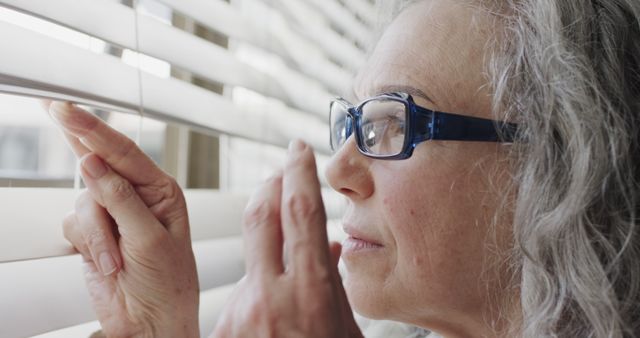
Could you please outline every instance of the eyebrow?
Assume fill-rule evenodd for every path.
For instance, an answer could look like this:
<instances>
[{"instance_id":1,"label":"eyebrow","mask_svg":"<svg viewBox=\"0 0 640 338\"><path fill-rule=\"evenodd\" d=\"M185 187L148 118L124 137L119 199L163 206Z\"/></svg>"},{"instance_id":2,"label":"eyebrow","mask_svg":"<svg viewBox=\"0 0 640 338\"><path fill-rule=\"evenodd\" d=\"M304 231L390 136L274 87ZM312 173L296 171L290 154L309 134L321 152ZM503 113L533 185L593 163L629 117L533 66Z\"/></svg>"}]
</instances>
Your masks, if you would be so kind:
<instances>
[{"instance_id":1,"label":"eyebrow","mask_svg":"<svg viewBox=\"0 0 640 338\"><path fill-rule=\"evenodd\" d=\"M380 94L384 93L397 92L404 92L413 96L420 97L436 105L436 103L430 96L420 89L407 85L385 85L377 88L376 92Z\"/></svg>"},{"instance_id":2,"label":"eyebrow","mask_svg":"<svg viewBox=\"0 0 640 338\"><path fill-rule=\"evenodd\" d=\"M375 95L386 93L397 92L403 92L409 94L413 96L420 97L434 104L435 105L436 103L430 96L420 89L407 85L384 85L376 88ZM358 96L355 91L355 87L351 87L350 94L351 95L350 99L357 101L359 100Z\"/></svg>"}]
</instances>

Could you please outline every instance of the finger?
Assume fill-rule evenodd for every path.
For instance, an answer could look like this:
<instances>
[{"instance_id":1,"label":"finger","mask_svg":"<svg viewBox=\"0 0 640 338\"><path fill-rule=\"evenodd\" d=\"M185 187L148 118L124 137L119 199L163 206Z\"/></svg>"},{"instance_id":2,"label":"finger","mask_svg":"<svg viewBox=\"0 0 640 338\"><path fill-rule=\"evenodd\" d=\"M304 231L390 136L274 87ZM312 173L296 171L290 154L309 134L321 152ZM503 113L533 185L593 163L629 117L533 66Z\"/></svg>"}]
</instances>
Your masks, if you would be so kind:
<instances>
[{"instance_id":1,"label":"finger","mask_svg":"<svg viewBox=\"0 0 640 338\"><path fill-rule=\"evenodd\" d=\"M91 259L91 255L87 247L82 235L79 230L77 226L77 221L75 211L66 216L63 220L63 234L65 238L69 241L76 251L77 251L86 259Z\"/></svg>"},{"instance_id":2,"label":"finger","mask_svg":"<svg viewBox=\"0 0 640 338\"><path fill-rule=\"evenodd\" d=\"M132 140L112 128L99 118L67 102L53 102L49 110L51 115L63 128L67 133L78 138L82 145L87 149L95 153L125 178L135 184L150 184L167 175L146 155L142 152Z\"/></svg>"},{"instance_id":3,"label":"finger","mask_svg":"<svg viewBox=\"0 0 640 338\"><path fill-rule=\"evenodd\" d=\"M64 131L63 132L63 133L67 142L78 159L82 157L91 151L80 141L78 137L74 136L68 132Z\"/></svg>"},{"instance_id":4,"label":"finger","mask_svg":"<svg viewBox=\"0 0 640 338\"><path fill-rule=\"evenodd\" d=\"M315 161L312 149L300 141L293 141L290 145L288 158L283 178L283 193L281 209L283 230L285 242L290 259L291 268L305 271L305 276L313 271L324 273L330 271L330 261L326 228L326 217L320 191L320 185L317 175Z\"/></svg>"},{"instance_id":5,"label":"finger","mask_svg":"<svg viewBox=\"0 0 640 338\"><path fill-rule=\"evenodd\" d=\"M79 158L83 156L90 151L82 144L78 138L74 136L63 130L63 133L67 142L70 146L75 154ZM40 99L40 103L43 109L48 113L51 118L53 118L52 114L50 110L53 102L55 102L50 99Z\"/></svg>"},{"instance_id":6,"label":"finger","mask_svg":"<svg viewBox=\"0 0 640 338\"><path fill-rule=\"evenodd\" d=\"M341 254L341 250L342 248L340 243L336 242L331 242L329 246L329 248L331 259L331 266L335 267L337 268L340 258Z\"/></svg>"},{"instance_id":7,"label":"finger","mask_svg":"<svg viewBox=\"0 0 640 338\"><path fill-rule=\"evenodd\" d=\"M50 99L46 98L42 98L41 100L40 98L40 104L42 108L43 108L45 112L49 112L49 110L50 106L53 101Z\"/></svg>"},{"instance_id":8,"label":"finger","mask_svg":"<svg viewBox=\"0 0 640 338\"><path fill-rule=\"evenodd\" d=\"M281 274L284 270L282 254L283 242L280 214L280 202L282 194L282 174L278 173L268 180L253 194L245 210L243 220L243 232L246 264L248 274L254 274L270 276Z\"/></svg>"},{"instance_id":9,"label":"finger","mask_svg":"<svg viewBox=\"0 0 640 338\"><path fill-rule=\"evenodd\" d=\"M348 301L345 290L342 283L342 278L340 275L338 267L342 247L340 243L336 242L331 242L330 245L331 261L332 259L333 276L335 281L334 286L338 297L338 301L340 308L341 316L344 318L346 327L349 333L348 337L363 337L353 315L353 312Z\"/></svg>"},{"instance_id":10,"label":"finger","mask_svg":"<svg viewBox=\"0 0 640 338\"><path fill-rule=\"evenodd\" d=\"M90 153L81 159L81 173L89 191L98 204L105 208L114 220L118 227L118 231L122 237L132 245L146 245L162 236L166 235L166 230L154 216L139 196L129 181L120 176L107 165L94 153Z\"/></svg>"},{"instance_id":11,"label":"finger","mask_svg":"<svg viewBox=\"0 0 640 338\"><path fill-rule=\"evenodd\" d=\"M76 216L78 228L93 260L102 274L106 276L114 274L122 267L122 260L117 242L114 233L114 225L113 221L105 209L100 206L93 198L87 190L76 200Z\"/></svg>"},{"instance_id":12,"label":"finger","mask_svg":"<svg viewBox=\"0 0 640 338\"><path fill-rule=\"evenodd\" d=\"M189 238L188 221L186 221L186 207L183 195L175 180L158 168L153 161L136 146L134 142L111 128L100 119L93 115L68 103L53 102L50 109L51 116L63 126L67 140L78 157L84 156L90 152L96 153L102 158L123 177L134 184L139 195L155 216L164 224L168 225L173 236L185 239Z\"/></svg>"},{"instance_id":13,"label":"finger","mask_svg":"<svg viewBox=\"0 0 640 338\"><path fill-rule=\"evenodd\" d=\"M75 212L70 214L66 216L63 222L64 236L74 247L80 254L82 258L83 264L85 271L91 270L92 273L97 272L97 268L95 263L92 258L92 257L80 232L77 228L77 222Z\"/></svg>"}]
</instances>

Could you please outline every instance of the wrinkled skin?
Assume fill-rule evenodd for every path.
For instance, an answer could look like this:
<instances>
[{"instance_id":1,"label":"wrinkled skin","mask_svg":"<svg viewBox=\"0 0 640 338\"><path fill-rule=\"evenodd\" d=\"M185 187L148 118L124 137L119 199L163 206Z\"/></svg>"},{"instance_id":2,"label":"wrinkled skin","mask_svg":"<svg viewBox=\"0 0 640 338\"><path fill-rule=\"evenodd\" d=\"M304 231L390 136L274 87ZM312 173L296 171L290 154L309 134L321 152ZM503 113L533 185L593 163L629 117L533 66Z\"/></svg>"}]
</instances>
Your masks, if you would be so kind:
<instances>
[{"instance_id":1,"label":"wrinkled skin","mask_svg":"<svg viewBox=\"0 0 640 338\"><path fill-rule=\"evenodd\" d=\"M360 252L349 246L341 253L347 268L346 295L335 267L342 248L327 242L324 212L311 148L298 142L294 143L284 170L263 184L253 196L243 219L247 274L234 291L212 335L217 337L361 337L349 307L371 318L396 320L431 329L447 337L494 337L505 326L513 312L502 304L514 304L518 297L503 263L512 245L510 212L501 213L490 226L501 201L513 199L506 189L510 170L502 144L477 142L426 142L418 145L410 159L399 161L372 160L358 153L352 137L333 157L325 173L331 186L346 197L348 205L343 221L348 234L376 242L375 249ZM89 191L79 198L76 210L65 222L65 234L87 261L87 284L104 332L113 337L145 336L197 337L197 280L188 233L188 223L183 196L173 180L164 174L132 143L85 112L64 103L51 107L52 116L59 121L76 153L84 159L82 173ZM387 91L409 91L419 105L438 110L493 119L485 71L485 47L492 33L490 16L465 2L423 0L408 8L389 26L355 83L353 102ZM109 252L115 259L115 269L103 269L99 263L102 252ZM107 164L104 176L94 177L89 171L99 163ZM290 258L283 265L283 247Z\"/></svg>"},{"instance_id":2,"label":"wrinkled skin","mask_svg":"<svg viewBox=\"0 0 640 338\"><path fill-rule=\"evenodd\" d=\"M109 127L96 117L69 104L55 102L48 108L51 115L62 127L75 153L82 158L81 174L88 189L77 198L75 211L64 219L64 235L82 255L85 261L85 277L92 303L105 334L109 337L194 337L199 335L198 316L199 290L194 258L191 246L186 205L182 192L173 179L162 171L130 140Z\"/></svg>"},{"instance_id":3,"label":"wrinkled skin","mask_svg":"<svg viewBox=\"0 0 640 338\"><path fill-rule=\"evenodd\" d=\"M62 127L69 142L78 156L82 157L82 175L88 190L78 198L75 211L66 218L64 224L65 236L86 259L86 279L93 305L104 332L108 337L198 337L198 284L189 233L186 205L180 188L128 139L109 127L96 117L70 104L53 103L49 109L52 116ZM335 242L329 247L326 230L326 216L322 203L313 150L298 140L292 143L288 162L283 172L266 182L253 196L246 210L243 222L247 274L238 285L216 327L212 337L362 337L353 317L337 269L341 246ZM283 250L285 246L290 257L288 265L283 265ZM103 264L104 253L113 258L114 264Z\"/></svg>"},{"instance_id":4,"label":"wrinkled skin","mask_svg":"<svg viewBox=\"0 0 640 338\"><path fill-rule=\"evenodd\" d=\"M249 202L244 219L244 234L247 258L247 275L240 283L231 297L226 310L221 318L213 335L217 338L240 337L362 337L347 300L337 268L340 252L340 244L327 245L326 220L312 149L297 140L290 145L289 157L283 173L276 175L261 186ZM287 266L283 264L283 243L288 253Z\"/></svg>"},{"instance_id":5,"label":"wrinkled skin","mask_svg":"<svg viewBox=\"0 0 640 338\"><path fill-rule=\"evenodd\" d=\"M374 160L361 155L352 136L332 158L326 173L329 184L345 196L348 202L342 225L353 237L364 238L378 245L377 249L353 251L344 243L342 256L348 272L345 283L349 300L356 311L370 318L395 320L427 328L449 337L496 337L496 330L503 330L512 315L510 305L517 313L517 290L512 289L506 262L512 243L512 217L509 210L500 213L492 227L493 217L503 201L513 201L513 196L507 191L511 169L507 159L508 145L488 142L431 141L418 144L410 159L395 161ZM412 94L417 104L435 110L492 119L491 96L486 75L486 45L492 34L493 20L490 14L464 1L446 1L424 0L410 6L387 28L355 82L353 103L383 92L406 91Z\"/></svg>"}]
</instances>

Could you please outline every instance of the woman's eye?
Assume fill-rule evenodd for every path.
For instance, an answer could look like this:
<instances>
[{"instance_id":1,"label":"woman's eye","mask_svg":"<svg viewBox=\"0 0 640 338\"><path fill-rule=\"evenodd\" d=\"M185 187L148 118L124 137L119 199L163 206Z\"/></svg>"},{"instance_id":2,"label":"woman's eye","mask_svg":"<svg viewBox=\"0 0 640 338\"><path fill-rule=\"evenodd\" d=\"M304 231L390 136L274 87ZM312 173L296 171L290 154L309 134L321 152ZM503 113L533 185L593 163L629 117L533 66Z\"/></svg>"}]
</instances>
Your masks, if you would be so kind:
<instances>
[{"instance_id":1,"label":"woman's eye","mask_svg":"<svg viewBox=\"0 0 640 338\"><path fill-rule=\"evenodd\" d=\"M390 135L395 136L399 134L404 134L405 127L404 126L405 123L404 120L399 118L395 116L391 116L388 118L387 127L387 131Z\"/></svg>"},{"instance_id":2,"label":"woman's eye","mask_svg":"<svg viewBox=\"0 0 640 338\"><path fill-rule=\"evenodd\" d=\"M394 115L387 115L384 120L380 121L379 126L380 124L378 135L379 133L379 138L384 138L389 139L404 134L404 119L399 118Z\"/></svg>"},{"instance_id":3,"label":"woman's eye","mask_svg":"<svg viewBox=\"0 0 640 338\"><path fill-rule=\"evenodd\" d=\"M363 125L363 133L365 140L364 140L367 145L368 146L372 146L376 144L378 140L381 133L380 128L378 125L379 123L374 122L370 122Z\"/></svg>"}]
</instances>

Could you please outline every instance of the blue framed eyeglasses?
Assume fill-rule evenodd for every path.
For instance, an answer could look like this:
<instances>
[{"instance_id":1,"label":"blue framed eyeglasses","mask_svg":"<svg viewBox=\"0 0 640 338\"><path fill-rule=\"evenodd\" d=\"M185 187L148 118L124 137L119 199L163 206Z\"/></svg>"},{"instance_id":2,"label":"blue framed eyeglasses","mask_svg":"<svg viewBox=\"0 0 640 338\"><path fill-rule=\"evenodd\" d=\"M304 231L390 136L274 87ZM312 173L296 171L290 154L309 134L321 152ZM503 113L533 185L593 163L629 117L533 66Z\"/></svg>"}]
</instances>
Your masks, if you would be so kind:
<instances>
[{"instance_id":1,"label":"blue framed eyeglasses","mask_svg":"<svg viewBox=\"0 0 640 338\"><path fill-rule=\"evenodd\" d=\"M334 152L341 148L349 137L354 134L359 151L366 156L377 159L396 160L409 158L417 144L429 140L473 141L488 142L513 142L517 129L517 124L436 111L416 105L411 95L406 93L397 92L383 94L367 99L355 106L341 98L333 99L330 105L330 137L331 147Z\"/></svg>"}]
</instances>

